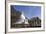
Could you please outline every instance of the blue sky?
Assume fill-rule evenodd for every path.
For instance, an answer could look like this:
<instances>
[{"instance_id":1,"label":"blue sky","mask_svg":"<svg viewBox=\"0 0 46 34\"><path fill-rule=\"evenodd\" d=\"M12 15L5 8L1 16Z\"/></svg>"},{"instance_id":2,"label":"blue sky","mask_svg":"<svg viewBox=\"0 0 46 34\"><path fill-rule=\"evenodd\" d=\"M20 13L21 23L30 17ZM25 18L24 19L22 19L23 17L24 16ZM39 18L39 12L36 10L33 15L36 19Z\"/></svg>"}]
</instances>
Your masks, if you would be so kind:
<instances>
[{"instance_id":1,"label":"blue sky","mask_svg":"<svg viewBox=\"0 0 46 34\"><path fill-rule=\"evenodd\" d=\"M16 5L12 5L14 9L16 9L18 11L22 12L23 11L25 16L30 19L31 18L34 16L37 17L41 18L41 7L39 6L26 6Z\"/></svg>"}]
</instances>

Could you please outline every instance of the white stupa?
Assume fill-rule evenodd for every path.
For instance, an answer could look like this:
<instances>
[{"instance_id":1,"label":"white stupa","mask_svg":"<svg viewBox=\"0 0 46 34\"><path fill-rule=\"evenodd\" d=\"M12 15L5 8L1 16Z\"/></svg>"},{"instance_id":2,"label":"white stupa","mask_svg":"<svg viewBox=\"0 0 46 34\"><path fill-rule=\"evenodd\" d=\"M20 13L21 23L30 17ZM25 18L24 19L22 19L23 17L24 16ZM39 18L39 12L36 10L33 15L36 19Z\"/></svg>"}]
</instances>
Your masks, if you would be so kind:
<instances>
[{"instance_id":1,"label":"white stupa","mask_svg":"<svg viewBox=\"0 0 46 34\"><path fill-rule=\"evenodd\" d=\"M20 24L24 23L25 24L29 24L28 21L28 19L26 19L23 12L22 13L20 17L19 21L18 21L14 24Z\"/></svg>"},{"instance_id":2,"label":"white stupa","mask_svg":"<svg viewBox=\"0 0 46 34\"><path fill-rule=\"evenodd\" d=\"M23 12L22 13L21 18L24 23L25 24L29 24L28 21L28 19L26 19Z\"/></svg>"}]
</instances>

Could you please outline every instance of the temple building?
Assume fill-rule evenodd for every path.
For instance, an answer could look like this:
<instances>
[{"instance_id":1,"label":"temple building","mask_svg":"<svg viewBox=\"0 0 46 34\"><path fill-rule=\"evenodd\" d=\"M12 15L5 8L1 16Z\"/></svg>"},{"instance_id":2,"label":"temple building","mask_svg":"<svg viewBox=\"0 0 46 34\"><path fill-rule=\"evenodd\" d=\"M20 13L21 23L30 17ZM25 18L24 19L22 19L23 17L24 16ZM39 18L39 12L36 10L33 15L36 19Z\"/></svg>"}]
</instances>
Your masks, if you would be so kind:
<instances>
[{"instance_id":1,"label":"temple building","mask_svg":"<svg viewBox=\"0 0 46 34\"><path fill-rule=\"evenodd\" d=\"M19 20L14 24L24 24L22 23L26 24L30 24L28 22L28 19L26 19L23 12L22 13Z\"/></svg>"}]
</instances>

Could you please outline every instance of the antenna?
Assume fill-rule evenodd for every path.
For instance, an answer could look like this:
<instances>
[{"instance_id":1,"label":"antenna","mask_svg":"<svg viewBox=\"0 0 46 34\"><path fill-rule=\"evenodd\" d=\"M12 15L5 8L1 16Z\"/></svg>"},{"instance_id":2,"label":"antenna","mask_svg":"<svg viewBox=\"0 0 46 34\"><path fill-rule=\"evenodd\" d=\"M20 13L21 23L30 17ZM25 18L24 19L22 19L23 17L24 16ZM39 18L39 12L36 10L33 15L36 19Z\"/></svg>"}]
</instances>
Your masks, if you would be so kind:
<instances>
[{"instance_id":1,"label":"antenna","mask_svg":"<svg viewBox=\"0 0 46 34\"><path fill-rule=\"evenodd\" d=\"M23 16L24 14L24 12L22 11Z\"/></svg>"}]
</instances>

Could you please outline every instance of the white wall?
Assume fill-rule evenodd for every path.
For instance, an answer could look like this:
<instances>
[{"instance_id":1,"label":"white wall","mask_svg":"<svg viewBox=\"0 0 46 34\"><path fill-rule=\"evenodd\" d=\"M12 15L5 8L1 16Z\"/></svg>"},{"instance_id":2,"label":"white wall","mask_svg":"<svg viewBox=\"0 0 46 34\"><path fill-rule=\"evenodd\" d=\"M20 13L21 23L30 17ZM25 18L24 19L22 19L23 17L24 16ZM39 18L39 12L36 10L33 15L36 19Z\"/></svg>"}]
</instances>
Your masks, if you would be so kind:
<instances>
[{"instance_id":1,"label":"white wall","mask_svg":"<svg viewBox=\"0 0 46 34\"><path fill-rule=\"evenodd\" d=\"M5 17L5 15L4 17L5 13L4 9L5 10L4 4L5 6L4 1L5 0L0 0L0 34L3 34L4 33L5 25L4 27L5 23L5 19L4 21Z\"/></svg>"},{"instance_id":2,"label":"white wall","mask_svg":"<svg viewBox=\"0 0 46 34\"><path fill-rule=\"evenodd\" d=\"M4 32L5 32L5 7L4 6L5 6L5 2L4 2L5 0L0 0L0 34L5 34ZM46 34L46 32L21 32L21 33L9 33L9 34ZM34 0L34 1L40 1L41 2L42 1L43 2L44 0ZM46 25L46 21L45 21L45 25ZM46 11L45 11L45 14L46 14ZM46 15L45 16L46 17ZM32 0L33 1L33 0ZM46 2L45 3L46 3ZM46 9L46 8L45 8ZM46 19L46 18L45 19Z\"/></svg>"}]
</instances>

